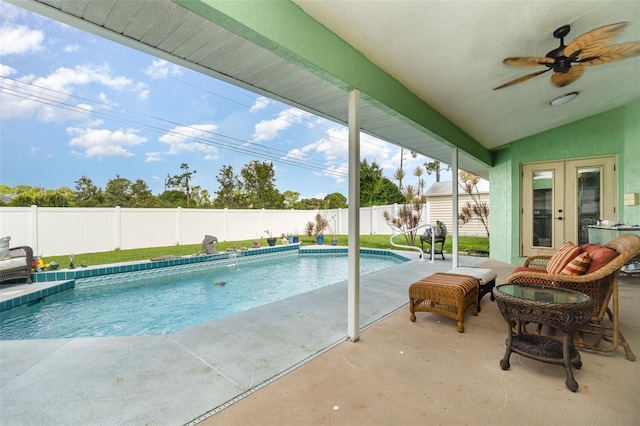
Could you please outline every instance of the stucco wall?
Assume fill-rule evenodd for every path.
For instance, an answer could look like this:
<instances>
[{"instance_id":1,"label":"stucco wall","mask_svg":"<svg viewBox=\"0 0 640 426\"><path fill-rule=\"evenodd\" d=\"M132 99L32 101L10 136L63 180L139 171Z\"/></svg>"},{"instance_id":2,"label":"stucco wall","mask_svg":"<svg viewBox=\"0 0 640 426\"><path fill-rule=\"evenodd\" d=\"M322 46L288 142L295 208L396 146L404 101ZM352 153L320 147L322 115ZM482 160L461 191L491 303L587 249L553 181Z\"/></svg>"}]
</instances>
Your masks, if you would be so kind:
<instances>
[{"instance_id":1,"label":"stucco wall","mask_svg":"<svg viewBox=\"0 0 640 426\"><path fill-rule=\"evenodd\" d=\"M594 116L514 142L504 149L495 152L495 163L490 172L491 192L490 196L491 210L491 258L514 264L521 264L519 231L520 211L520 165L524 163L608 155L617 155L618 193L617 209L619 222L629 224L640 224L640 206L624 207L623 194L630 192L640 192L640 161L638 155L640 151L640 100L623 107Z\"/></svg>"}]
</instances>

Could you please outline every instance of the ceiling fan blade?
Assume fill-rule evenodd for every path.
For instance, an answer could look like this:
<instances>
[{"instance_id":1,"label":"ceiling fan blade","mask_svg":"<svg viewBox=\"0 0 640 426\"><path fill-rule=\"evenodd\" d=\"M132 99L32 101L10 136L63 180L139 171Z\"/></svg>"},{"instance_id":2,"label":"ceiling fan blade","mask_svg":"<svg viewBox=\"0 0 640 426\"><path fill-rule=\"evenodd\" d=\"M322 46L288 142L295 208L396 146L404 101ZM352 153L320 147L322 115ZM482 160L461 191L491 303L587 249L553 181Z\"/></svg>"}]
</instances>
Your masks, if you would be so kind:
<instances>
[{"instance_id":1,"label":"ceiling fan blade","mask_svg":"<svg viewBox=\"0 0 640 426\"><path fill-rule=\"evenodd\" d=\"M551 70L553 68L548 68L543 70L523 76L494 88L493 90L496 90L514 85L528 80Z\"/></svg>"},{"instance_id":2,"label":"ceiling fan blade","mask_svg":"<svg viewBox=\"0 0 640 426\"><path fill-rule=\"evenodd\" d=\"M552 65L555 60L551 58L545 57L511 57L503 60L504 64L512 66L531 66L548 65Z\"/></svg>"},{"instance_id":3,"label":"ceiling fan blade","mask_svg":"<svg viewBox=\"0 0 640 426\"><path fill-rule=\"evenodd\" d=\"M583 60L578 61L581 65L586 66L597 65L621 60L636 56L640 56L640 42L627 42L602 48L595 57L588 57Z\"/></svg>"},{"instance_id":4,"label":"ceiling fan blade","mask_svg":"<svg viewBox=\"0 0 640 426\"><path fill-rule=\"evenodd\" d=\"M621 34L624 29L628 24L627 22L621 22L601 27L581 35L565 47L563 52L566 57L570 57L577 53L582 58L587 58L597 56L597 53L607 44L619 35Z\"/></svg>"},{"instance_id":5,"label":"ceiling fan blade","mask_svg":"<svg viewBox=\"0 0 640 426\"><path fill-rule=\"evenodd\" d=\"M566 72L556 72L552 75L551 80L553 84L559 87L564 87L570 84L580 77L585 69L579 65L574 65Z\"/></svg>"}]
</instances>

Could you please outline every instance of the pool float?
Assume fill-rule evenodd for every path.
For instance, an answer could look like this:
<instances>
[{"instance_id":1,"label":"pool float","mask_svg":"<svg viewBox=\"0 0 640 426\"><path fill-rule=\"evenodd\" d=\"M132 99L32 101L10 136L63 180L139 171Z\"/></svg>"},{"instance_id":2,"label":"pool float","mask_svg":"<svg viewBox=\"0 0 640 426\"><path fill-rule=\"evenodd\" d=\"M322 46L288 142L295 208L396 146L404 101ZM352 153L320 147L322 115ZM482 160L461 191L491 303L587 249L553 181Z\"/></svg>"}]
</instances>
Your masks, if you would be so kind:
<instances>
[{"instance_id":1,"label":"pool float","mask_svg":"<svg viewBox=\"0 0 640 426\"><path fill-rule=\"evenodd\" d=\"M219 286L223 286L227 283L224 281L216 281L215 280L214 285Z\"/></svg>"}]
</instances>

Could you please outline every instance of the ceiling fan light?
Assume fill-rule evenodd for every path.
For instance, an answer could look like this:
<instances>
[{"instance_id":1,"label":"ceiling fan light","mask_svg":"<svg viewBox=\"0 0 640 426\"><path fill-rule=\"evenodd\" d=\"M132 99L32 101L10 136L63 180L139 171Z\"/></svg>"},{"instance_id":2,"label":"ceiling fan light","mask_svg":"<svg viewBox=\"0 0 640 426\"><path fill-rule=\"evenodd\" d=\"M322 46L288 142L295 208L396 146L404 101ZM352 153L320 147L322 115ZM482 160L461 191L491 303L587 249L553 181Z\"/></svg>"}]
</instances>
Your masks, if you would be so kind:
<instances>
[{"instance_id":1,"label":"ceiling fan light","mask_svg":"<svg viewBox=\"0 0 640 426\"><path fill-rule=\"evenodd\" d=\"M571 101L576 98L579 94L579 92L572 92L565 94L558 97L550 101L549 104L551 106L558 106L563 105Z\"/></svg>"}]
</instances>

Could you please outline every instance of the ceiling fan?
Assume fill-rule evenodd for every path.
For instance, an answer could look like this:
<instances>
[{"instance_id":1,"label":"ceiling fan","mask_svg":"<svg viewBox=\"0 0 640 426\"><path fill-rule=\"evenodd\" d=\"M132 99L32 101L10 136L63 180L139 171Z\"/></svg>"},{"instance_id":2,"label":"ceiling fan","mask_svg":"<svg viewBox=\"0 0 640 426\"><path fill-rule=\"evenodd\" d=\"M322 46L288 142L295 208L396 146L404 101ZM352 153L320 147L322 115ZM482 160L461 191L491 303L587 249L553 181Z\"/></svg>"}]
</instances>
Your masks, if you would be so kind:
<instances>
[{"instance_id":1,"label":"ceiling fan","mask_svg":"<svg viewBox=\"0 0 640 426\"><path fill-rule=\"evenodd\" d=\"M564 39L570 31L570 25L565 25L553 31L553 36L560 40L560 46L549 52L543 57L512 57L504 59L503 63L512 66L534 66L545 65L546 69L523 76L494 88L495 90L511 86L520 83L552 70L551 82L560 88L569 85L582 75L584 66L597 65L621 60L640 55L640 42L628 42L605 46L621 33L628 24L626 21L601 27L581 35L565 46Z\"/></svg>"}]
</instances>

